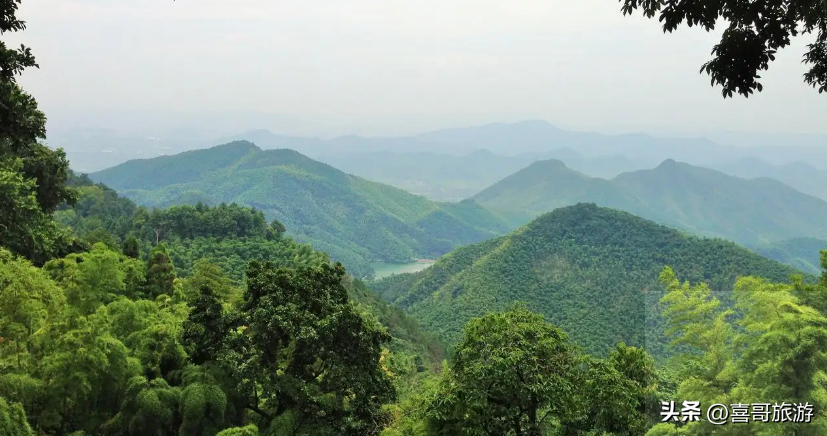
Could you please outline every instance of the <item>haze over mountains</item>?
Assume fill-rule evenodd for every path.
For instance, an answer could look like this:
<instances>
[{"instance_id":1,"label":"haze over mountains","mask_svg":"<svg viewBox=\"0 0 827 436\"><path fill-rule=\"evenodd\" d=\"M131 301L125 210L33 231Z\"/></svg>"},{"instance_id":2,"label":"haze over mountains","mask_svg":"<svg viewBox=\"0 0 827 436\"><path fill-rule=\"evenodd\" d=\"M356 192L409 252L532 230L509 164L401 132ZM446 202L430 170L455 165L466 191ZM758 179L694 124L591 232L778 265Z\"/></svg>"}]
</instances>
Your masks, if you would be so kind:
<instances>
[{"instance_id":1,"label":"haze over mountains","mask_svg":"<svg viewBox=\"0 0 827 436\"><path fill-rule=\"evenodd\" d=\"M817 194L821 188L811 180L823 172L813 165L794 162L774 165L743 153L756 152L778 162L774 149L723 147L705 140L658 139L642 135L613 136L563 131L545 122L536 121L437 131L407 138L378 138L342 137L332 140L278 136L262 130L232 138L224 145L145 160L135 160L89 175L145 206L160 207L177 204L236 202L263 210L268 218L283 221L293 236L331 254L360 276L372 275L372 261L403 262L418 258L436 258L458 246L487 239L519 227L540 214L582 202L615 208L702 236L723 237L810 273L819 270L817 252L803 257L799 254L827 239L827 202L793 188ZM688 161L709 161L716 156L722 159L715 166L750 178L741 178L667 157L651 167L645 166L666 155L682 157ZM823 149L801 148L814 156ZM762 176L770 173L791 185ZM625 154L608 154L621 149Z\"/></svg>"},{"instance_id":2,"label":"haze over mountains","mask_svg":"<svg viewBox=\"0 0 827 436\"><path fill-rule=\"evenodd\" d=\"M0 436L826 436L827 426L827 123L824 35L792 41L764 75L766 54L727 43L793 37L802 24L827 23L827 9L786 2L749 2L749 9L715 1L694 2L732 27L723 37L712 29L657 38L661 24L697 24L697 8L674 8L672 2L594 2L275 2L262 0L133 2L0 0L0 339ZM773 405L773 419L760 419L758 404ZM819 132L813 135L761 135L758 131ZM750 403L754 416L726 424Z\"/></svg>"},{"instance_id":3,"label":"haze over mountains","mask_svg":"<svg viewBox=\"0 0 827 436\"><path fill-rule=\"evenodd\" d=\"M384 151L407 152L427 152L456 156L462 156L478 150L487 150L503 156L515 156L526 153L544 153L568 147L587 157L623 155L641 168L653 167L668 158L699 165L747 157L755 157L776 165L799 161L807 162L821 169L827 169L827 149L821 147L827 144L827 135L809 135L805 145L798 146L794 135L763 138L763 142L748 135L720 136L729 143L746 145L753 141L761 146L749 147L723 145L707 139L691 138L664 138L641 134L609 135L592 132L578 132L562 130L545 121L525 121L511 124L497 123L471 127L448 129L408 136L380 137L341 136L331 139L324 139L275 134L267 130L254 130L235 135L206 138L192 134L174 136L149 134L141 135L100 130L59 131L49 137L50 145L66 149L75 170L86 172L93 172L131 159L151 157L160 154L170 154L240 140L249 140L264 149L277 148L291 148L317 160L327 155Z\"/></svg>"},{"instance_id":4,"label":"haze over mountains","mask_svg":"<svg viewBox=\"0 0 827 436\"><path fill-rule=\"evenodd\" d=\"M827 240L827 202L800 192L778 181L767 178L744 179L668 159L654 169L624 173L610 180L590 177L569 168L559 160L538 161L475 195L472 199L503 217L513 225L520 225L541 214L562 207L584 202L589 202L630 212L636 215L703 236L722 237L750 247L765 247L791 238L808 237ZM813 254L806 263L818 268L817 255ZM797 244L786 242L788 248Z\"/></svg>"},{"instance_id":5,"label":"haze over mountains","mask_svg":"<svg viewBox=\"0 0 827 436\"><path fill-rule=\"evenodd\" d=\"M503 233L509 229L488 211L473 202L451 203L438 203L396 188L349 175L325 164L311 159L293 150L262 150L250 142L238 141L207 149L144 160L135 160L89 175L94 181L102 182L142 205L162 207L177 204L197 204L237 203L258 208L270 220L276 219L285 224L290 234L330 254L333 259L345 263L350 271L360 277L372 274L370 261L406 262L416 258L436 258L457 246L480 241Z\"/></svg>"}]
</instances>

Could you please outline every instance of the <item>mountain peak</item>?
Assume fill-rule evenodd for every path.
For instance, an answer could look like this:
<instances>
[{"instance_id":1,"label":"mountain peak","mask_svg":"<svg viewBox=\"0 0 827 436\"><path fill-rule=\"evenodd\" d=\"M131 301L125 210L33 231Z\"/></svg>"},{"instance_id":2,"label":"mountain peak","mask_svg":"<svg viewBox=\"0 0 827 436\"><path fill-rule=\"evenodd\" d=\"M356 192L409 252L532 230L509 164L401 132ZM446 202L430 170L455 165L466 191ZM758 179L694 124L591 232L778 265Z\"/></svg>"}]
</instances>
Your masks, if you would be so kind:
<instances>
[{"instance_id":1,"label":"mountain peak","mask_svg":"<svg viewBox=\"0 0 827 436\"><path fill-rule=\"evenodd\" d=\"M674 160L675 159L669 158L665 160L655 168L661 168L670 169L675 168L679 166L679 163Z\"/></svg>"},{"instance_id":2,"label":"mountain peak","mask_svg":"<svg viewBox=\"0 0 827 436\"><path fill-rule=\"evenodd\" d=\"M211 147L207 150L238 150L242 151L246 150L251 151L255 150L260 151L261 149L256 145L252 142L247 140L236 140L223 144Z\"/></svg>"},{"instance_id":3,"label":"mountain peak","mask_svg":"<svg viewBox=\"0 0 827 436\"><path fill-rule=\"evenodd\" d=\"M547 159L543 160L536 161L530 164L525 170L533 169L535 170L560 171L574 171L567 167L564 162L558 159Z\"/></svg>"}]
</instances>

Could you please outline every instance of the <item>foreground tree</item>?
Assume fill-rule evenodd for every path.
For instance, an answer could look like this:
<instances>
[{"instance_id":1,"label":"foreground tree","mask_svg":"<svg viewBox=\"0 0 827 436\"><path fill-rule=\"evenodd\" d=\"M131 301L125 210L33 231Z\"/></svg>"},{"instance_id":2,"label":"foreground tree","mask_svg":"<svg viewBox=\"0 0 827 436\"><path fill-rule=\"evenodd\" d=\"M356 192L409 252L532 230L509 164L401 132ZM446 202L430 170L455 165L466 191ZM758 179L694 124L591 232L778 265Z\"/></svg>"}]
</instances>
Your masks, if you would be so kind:
<instances>
[{"instance_id":1,"label":"foreground tree","mask_svg":"<svg viewBox=\"0 0 827 436\"><path fill-rule=\"evenodd\" d=\"M0 397L0 435L7 436L32 436L33 432L26 419L25 413L21 405L17 403L13 403L9 404L4 398Z\"/></svg>"},{"instance_id":2,"label":"foreground tree","mask_svg":"<svg viewBox=\"0 0 827 436\"><path fill-rule=\"evenodd\" d=\"M647 406L657 401L655 392L656 378L656 370L653 358L645 350L620 343L610 353L606 360L585 356L586 367L578 387L586 413L579 415L573 420L562 421L563 434L567 436L590 436L594 435L609 436L638 436L644 434L652 425L651 417L647 416Z\"/></svg>"},{"instance_id":3,"label":"foreground tree","mask_svg":"<svg viewBox=\"0 0 827 436\"><path fill-rule=\"evenodd\" d=\"M379 434L388 419L381 406L394 400L395 394L391 381L381 367L382 346L391 337L361 316L350 301L343 283L345 271L341 265L298 269L278 268L270 263L252 262L247 274L247 287L241 308L222 317L220 304L208 282L202 284L200 296L192 303L192 310L184 327L184 339L195 363L218 367L233 380L235 390L243 400L243 408L254 412L256 425L270 434L337 436L367 436Z\"/></svg>"},{"instance_id":4,"label":"foreground tree","mask_svg":"<svg viewBox=\"0 0 827 436\"><path fill-rule=\"evenodd\" d=\"M797 436L822 435L827 433L827 416L823 412L827 406L827 389L822 382L827 376L827 317L816 309L804 304L794 285L770 283L756 278L747 277L739 279L733 290L734 310L719 309L720 303L705 284L692 285L678 281L671 269L666 268L660 277L668 290L662 301L665 306L664 314L671 327L669 332L674 338L673 344L681 346L685 352L674 355L674 361L680 381L675 398L700 401L702 405L766 403L812 405L814 413L810 422L753 422L748 425L717 426L703 420L682 425L662 424L650 430L648 436L673 435L738 435Z\"/></svg>"},{"instance_id":5,"label":"foreground tree","mask_svg":"<svg viewBox=\"0 0 827 436\"><path fill-rule=\"evenodd\" d=\"M701 71L710 75L712 85L721 85L724 98L731 97L736 92L747 97L756 91L761 92L763 87L759 80L761 71L767 70L777 51L788 46L792 38L801 34L816 34L815 42L809 44L803 62L811 67L804 75L804 81L815 88L821 93L827 91L827 8L821 0L781 0L769 2L758 2L734 0L687 0L675 1L653 0L623 0L622 12L627 16L639 9L647 19L658 15L665 32L673 32L684 22L689 26L699 26L710 32L715 29L718 20L722 19L728 24L720 42L712 48L713 58L702 66Z\"/></svg>"},{"instance_id":6,"label":"foreground tree","mask_svg":"<svg viewBox=\"0 0 827 436\"><path fill-rule=\"evenodd\" d=\"M66 232L61 230L52 219L51 215L57 207L65 202L73 204L76 199L76 192L65 184L69 174L69 165L63 150L52 150L37 141L45 139L45 116L38 108L35 99L20 88L15 79L25 68L38 67L30 50L22 46L18 49L9 49L4 42L0 42L0 245L39 264L69 249L72 237ZM0 5L0 34L25 30L25 23L17 18L16 14L20 0L1 0Z\"/></svg>"},{"instance_id":7,"label":"foreground tree","mask_svg":"<svg viewBox=\"0 0 827 436\"><path fill-rule=\"evenodd\" d=\"M572 395L576 390L577 377L574 369L580 362L580 357L564 333L552 325L544 322L542 316L531 312L520 304L510 311L500 314L493 314L470 321L466 327L463 341L457 350L450 369L431 411L437 434L453 434L542 435L555 420L576 417L581 409Z\"/></svg>"}]
</instances>

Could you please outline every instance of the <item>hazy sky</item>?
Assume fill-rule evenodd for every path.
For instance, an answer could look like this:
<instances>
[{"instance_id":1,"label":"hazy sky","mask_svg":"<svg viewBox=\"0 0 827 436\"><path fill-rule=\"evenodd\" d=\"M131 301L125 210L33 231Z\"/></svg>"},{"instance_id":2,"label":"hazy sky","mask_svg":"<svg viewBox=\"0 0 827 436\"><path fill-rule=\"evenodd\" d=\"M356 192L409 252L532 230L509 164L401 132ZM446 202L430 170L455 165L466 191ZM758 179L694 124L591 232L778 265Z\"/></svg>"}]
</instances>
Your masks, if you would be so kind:
<instances>
[{"instance_id":1,"label":"hazy sky","mask_svg":"<svg viewBox=\"0 0 827 436\"><path fill-rule=\"evenodd\" d=\"M719 89L711 87L707 76L697 73L718 37L696 29L682 28L674 34L664 34L656 20L622 16L616 0L293 0L25 0L19 15L29 23L26 31L9 39L31 45L42 69L26 71L21 82L38 99L52 121L65 124L80 114L95 117L100 124L131 121L125 111L142 112L170 122L199 122L198 113L248 112L301 115L295 123L285 121L275 126L239 115L203 119L210 126L269 128L291 134L366 133L381 134L490 121L540 117L563 128L612 132L641 131L686 134L723 130L827 133L827 96L803 84L801 59L808 36L781 53L764 77L765 92L749 99L722 100ZM326 132L321 125L314 132L313 119L327 120Z\"/></svg>"}]
</instances>

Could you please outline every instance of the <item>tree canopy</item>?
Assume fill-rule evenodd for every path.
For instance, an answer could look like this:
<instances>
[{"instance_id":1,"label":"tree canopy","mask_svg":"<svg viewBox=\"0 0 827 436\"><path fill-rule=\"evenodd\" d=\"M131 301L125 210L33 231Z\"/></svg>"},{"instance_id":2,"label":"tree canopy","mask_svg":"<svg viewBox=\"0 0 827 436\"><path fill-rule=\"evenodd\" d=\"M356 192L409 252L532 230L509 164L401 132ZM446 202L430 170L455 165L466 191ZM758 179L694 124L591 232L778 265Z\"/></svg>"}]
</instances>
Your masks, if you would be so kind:
<instances>
[{"instance_id":1,"label":"tree canopy","mask_svg":"<svg viewBox=\"0 0 827 436\"><path fill-rule=\"evenodd\" d=\"M807 45L808 49L802 62L810 66L803 80L821 93L827 91L827 6L821 0L780 0L768 2L733 0L621 0L623 15L629 15L639 10L647 18L658 16L665 32L674 32L683 22L690 27L697 26L709 31L715 30L721 19L727 24L720 41L711 51L713 58L704 64L700 70L710 76L712 85L721 85L724 98L732 97L735 92L747 98L756 91L761 92L762 88L760 72L768 69L778 51L790 45L791 38L804 34L816 34L815 41Z\"/></svg>"},{"instance_id":2,"label":"tree canopy","mask_svg":"<svg viewBox=\"0 0 827 436\"><path fill-rule=\"evenodd\" d=\"M71 235L61 230L51 217L51 213L61 204L74 202L77 194L65 184L69 173L69 164L63 151L51 149L38 141L45 139L46 131L45 127L46 117L38 108L36 100L18 85L16 79L26 68L38 66L29 48L22 46L17 49L8 48L4 42L0 41L0 245L39 264L62 252L66 252L71 245ZM3 0L0 4L0 34L25 30L26 24L15 16L21 0Z\"/></svg>"}]
</instances>

